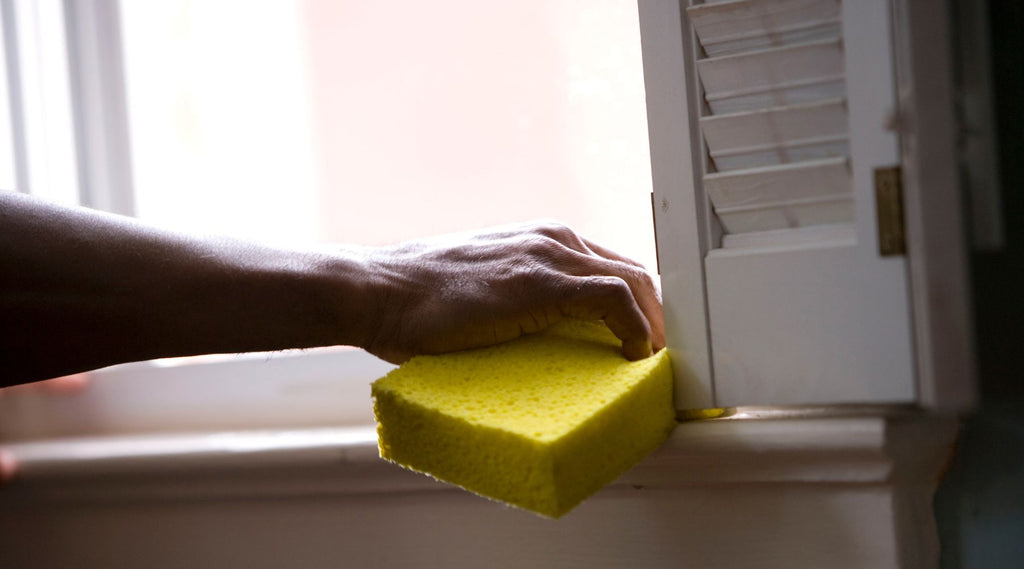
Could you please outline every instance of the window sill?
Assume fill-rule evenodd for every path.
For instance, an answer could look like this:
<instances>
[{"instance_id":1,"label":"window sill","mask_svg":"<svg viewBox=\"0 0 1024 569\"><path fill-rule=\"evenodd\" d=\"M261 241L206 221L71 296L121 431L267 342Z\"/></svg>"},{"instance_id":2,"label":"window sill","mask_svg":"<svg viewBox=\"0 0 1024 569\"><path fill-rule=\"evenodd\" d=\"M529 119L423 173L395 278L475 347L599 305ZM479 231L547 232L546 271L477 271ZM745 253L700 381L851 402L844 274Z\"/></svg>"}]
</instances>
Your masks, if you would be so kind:
<instances>
[{"instance_id":1,"label":"window sill","mask_svg":"<svg viewBox=\"0 0 1024 569\"><path fill-rule=\"evenodd\" d=\"M255 429L268 430L310 429L323 425L358 426L373 422L369 384L395 367L357 348L328 348L257 354L222 355L214 358L167 360L132 363L99 370L85 388L75 393L18 392L0 397L0 443L68 437L112 437L148 433L217 432Z\"/></svg>"},{"instance_id":2,"label":"window sill","mask_svg":"<svg viewBox=\"0 0 1024 569\"><path fill-rule=\"evenodd\" d=\"M373 427L348 427L215 432L199 434L160 434L62 439L4 445L20 464L20 476L3 492L4 500L23 502L83 500L104 501L159 499L190 500L435 491L452 487L379 460ZM682 488L697 485L802 484L878 485L883 484L934 484L951 451L957 428L956 419L905 412L856 416L799 416L761 411L727 418L681 423L660 449L611 485L623 489Z\"/></svg>"},{"instance_id":3,"label":"window sill","mask_svg":"<svg viewBox=\"0 0 1024 569\"><path fill-rule=\"evenodd\" d=\"M155 435L23 443L6 447L24 461L23 476L0 493L0 566L100 568L150 566L229 567L371 567L616 568L620 567L813 568L899 568L936 566L938 550L931 501L940 471L950 453L957 421L903 411L853 416L759 413L680 424L665 445L620 479L556 522L494 504L379 460L370 427L209 433L205 435Z\"/></svg>"}]
</instances>

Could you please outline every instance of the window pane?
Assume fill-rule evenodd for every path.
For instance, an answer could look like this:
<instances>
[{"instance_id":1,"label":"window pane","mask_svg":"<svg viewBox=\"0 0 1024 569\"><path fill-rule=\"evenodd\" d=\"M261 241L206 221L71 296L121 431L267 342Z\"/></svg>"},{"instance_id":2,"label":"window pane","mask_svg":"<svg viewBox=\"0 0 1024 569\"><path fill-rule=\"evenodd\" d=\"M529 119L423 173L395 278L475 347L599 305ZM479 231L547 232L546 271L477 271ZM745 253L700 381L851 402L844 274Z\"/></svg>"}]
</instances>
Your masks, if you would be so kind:
<instances>
[{"instance_id":1,"label":"window pane","mask_svg":"<svg viewBox=\"0 0 1024 569\"><path fill-rule=\"evenodd\" d=\"M16 189L53 201L76 206L79 200L66 44L64 40L64 20L63 5L60 0L16 0L5 3L4 15L6 30L17 32L3 38L3 86L0 95L3 116L0 121L0 188L15 189L18 183L15 162L15 145L24 158L25 186ZM21 123L20 141L14 141L12 118L15 113ZM9 59L18 63L8 68ZM13 74L15 80L7 82Z\"/></svg>"},{"instance_id":2,"label":"window pane","mask_svg":"<svg viewBox=\"0 0 1024 569\"><path fill-rule=\"evenodd\" d=\"M562 219L594 239L653 266L654 255L649 194L651 185L636 4L631 0L487 2L461 0L386 2L322 0L285 0L261 2L175 0L164 2L125 2L123 12L133 150L140 218L193 231L224 233L267 240L384 243L425 235L545 217Z\"/></svg>"},{"instance_id":3,"label":"window pane","mask_svg":"<svg viewBox=\"0 0 1024 569\"><path fill-rule=\"evenodd\" d=\"M15 190L17 185L13 140L8 82L7 55L6 45L7 39L0 27L0 51L0 190ZM6 16L0 12L0 21Z\"/></svg>"}]
</instances>

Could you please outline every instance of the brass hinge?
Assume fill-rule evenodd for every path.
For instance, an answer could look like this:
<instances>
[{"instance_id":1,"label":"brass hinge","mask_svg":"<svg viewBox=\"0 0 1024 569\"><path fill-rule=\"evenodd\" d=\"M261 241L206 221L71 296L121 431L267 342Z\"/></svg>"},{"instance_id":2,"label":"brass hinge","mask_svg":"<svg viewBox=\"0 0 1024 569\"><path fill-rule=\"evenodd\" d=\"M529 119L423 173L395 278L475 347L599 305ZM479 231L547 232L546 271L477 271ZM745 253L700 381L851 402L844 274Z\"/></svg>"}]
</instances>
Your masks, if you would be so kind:
<instances>
[{"instance_id":1,"label":"brass hinge","mask_svg":"<svg viewBox=\"0 0 1024 569\"><path fill-rule=\"evenodd\" d=\"M890 167L876 168L874 172L875 196L876 200L879 250L881 256L903 255L906 251L903 215L902 178L900 165Z\"/></svg>"}]
</instances>

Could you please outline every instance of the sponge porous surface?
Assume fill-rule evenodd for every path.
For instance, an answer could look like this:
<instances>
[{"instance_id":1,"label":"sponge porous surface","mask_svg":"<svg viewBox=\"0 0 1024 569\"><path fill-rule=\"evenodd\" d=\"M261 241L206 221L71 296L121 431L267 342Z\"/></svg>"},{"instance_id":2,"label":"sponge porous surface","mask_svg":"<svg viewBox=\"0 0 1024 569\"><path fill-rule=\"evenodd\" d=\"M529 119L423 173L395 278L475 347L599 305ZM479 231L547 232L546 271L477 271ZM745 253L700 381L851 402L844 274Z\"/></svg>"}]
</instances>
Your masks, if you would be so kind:
<instances>
[{"instance_id":1,"label":"sponge porous surface","mask_svg":"<svg viewBox=\"0 0 1024 569\"><path fill-rule=\"evenodd\" d=\"M381 457L477 493L552 517L559 517L643 458L666 438L676 422L672 398L672 380L667 350L641 361L629 362L620 355L620 343L602 323L566 320L543 332L487 348L436 356L417 356L375 383L372 388Z\"/></svg>"}]
</instances>

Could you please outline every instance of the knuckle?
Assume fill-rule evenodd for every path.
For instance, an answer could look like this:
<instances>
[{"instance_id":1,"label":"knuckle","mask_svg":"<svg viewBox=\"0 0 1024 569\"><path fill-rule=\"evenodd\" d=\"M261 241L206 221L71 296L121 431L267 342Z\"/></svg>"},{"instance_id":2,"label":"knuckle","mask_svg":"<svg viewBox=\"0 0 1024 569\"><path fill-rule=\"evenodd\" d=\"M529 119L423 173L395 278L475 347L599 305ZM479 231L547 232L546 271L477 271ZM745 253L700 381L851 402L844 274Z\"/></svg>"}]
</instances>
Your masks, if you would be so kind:
<instances>
[{"instance_id":1,"label":"knuckle","mask_svg":"<svg viewBox=\"0 0 1024 569\"><path fill-rule=\"evenodd\" d=\"M508 287L518 295L528 298L532 298L554 287L559 281L560 275L537 264L527 264L505 278Z\"/></svg>"},{"instance_id":2,"label":"knuckle","mask_svg":"<svg viewBox=\"0 0 1024 569\"><path fill-rule=\"evenodd\" d=\"M654 287L654 282L651 276L642 266L638 266L619 261L616 265L616 272L620 275L623 280L632 285L644 289L650 289Z\"/></svg>"},{"instance_id":3,"label":"knuckle","mask_svg":"<svg viewBox=\"0 0 1024 569\"><path fill-rule=\"evenodd\" d=\"M594 294L603 298L614 301L620 301L631 294L628 284L619 276L592 276L590 280L592 290Z\"/></svg>"},{"instance_id":4,"label":"knuckle","mask_svg":"<svg viewBox=\"0 0 1024 569\"><path fill-rule=\"evenodd\" d=\"M632 276L632 280L637 283L648 289L654 287L654 282L649 272L643 268L638 266L630 266L629 270Z\"/></svg>"},{"instance_id":5,"label":"knuckle","mask_svg":"<svg viewBox=\"0 0 1024 569\"><path fill-rule=\"evenodd\" d=\"M575 234L568 226L563 223L553 219L544 219L538 221L534 227L534 231L539 234L556 240L570 236Z\"/></svg>"},{"instance_id":6,"label":"knuckle","mask_svg":"<svg viewBox=\"0 0 1024 569\"><path fill-rule=\"evenodd\" d=\"M550 237L541 235L532 235L525 238L524 245L524 250L526 257L534 263L546 266L551 264L551 262L561 258L564 247L559 241Z\"/></svg>"}]
</instances>

